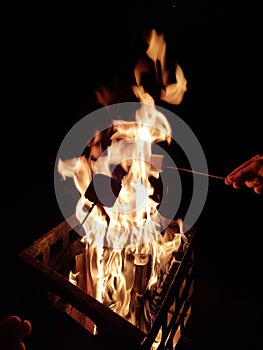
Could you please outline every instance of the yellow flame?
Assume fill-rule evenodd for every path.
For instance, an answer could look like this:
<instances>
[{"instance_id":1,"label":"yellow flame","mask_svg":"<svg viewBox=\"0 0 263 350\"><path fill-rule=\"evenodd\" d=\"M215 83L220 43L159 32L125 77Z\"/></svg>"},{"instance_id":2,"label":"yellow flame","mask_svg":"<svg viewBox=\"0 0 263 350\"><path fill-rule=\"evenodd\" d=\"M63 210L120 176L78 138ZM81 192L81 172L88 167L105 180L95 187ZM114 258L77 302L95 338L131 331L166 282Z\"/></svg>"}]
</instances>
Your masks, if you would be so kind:
<instances>
[{"instance_id":1,"label":"yellow flame","mask_svg":"<svg viewBox=\"0 0 263 350\"><path fill-rule=\"evenodd\" d=\"M169 84L169 73L165 66L166 62L165 55L166 57L166 45L163 34L157 34L156 30L152 30L149 41L149 46L147 51L147 55L154 61L155 65L156 72L158 75L158 68L157 63L160 62L161 70L162 82L165 88L161 90L161 94L160 98L165 101L171 104L180 104L183 98L184 94L187 90L187 81L181 68L177 63L176 67L175 72L176 83ZM135 80L138 81L138 79Z\"/></svg>"},{"instance_id":2,"label":"yellow flame","mask_svg":"<svg viewBox=\"0 0 263 350\"><path fill-rule=\"evenodd\" d=\"M165 62L166 62L165 58L166 54L166 43L164 40L164 35L162 34L158 34L156 30L154 29L150 32L150 37L148 42L149 46L146 52L149 57L154 61L155 65L156 73L158 70L157 65L157 61L159 61L161 66L162 72L166 72L165 66Z\"/></svg>"},{"instance_id":3,"label":"yellow flame","mask_svg":"<svg viewBox=\"0 0 263 350\"><path fill-rule=\"evenodd\" d=\"M81 241L86 242L87 260L87 269L90 273L92 282L92 294L96 299L134 324L137 324L136 304L137 296L152 288L158 280L158 273L170 260L174 252L178 250L182 243L187 243L184 235L182 222L178 219L178 224L180 228L178 232L161 232L161 223L162 219L157 208L159 203L152 199L154 188L149 180L151 176L158 178L160 173L150 164L153 157L151 144L162 141L171 142L172 132L171 127L165 115L156 108L154 99L144 88L141 84L141 74L149 70L140 61L134 70L136 85L132 87L135 95L141 103L134 116L134 121L113 120L111 142L105 155L101 146L101 134L96 134L94 138L88 145L90 149L89 158L83 156L63 161L59 159L58 170L64 180L68 177L72 178L80 194L80 198L76 207L76 215L81 223L86 215L84 207L93 205L84 196L86 190L91 181L94 174L101 173L111 176L111 170L113 166L119 165L126 171L121 181L122 185L121 190L114 204L111 208L95 206L88 217L84 224L85 235ZM169 72L165 69L166 44L163 36L152 30L149 40L147 54L154 62L158 74L157 62L160 63L162 80L165 88L161 92L160 98L172 104L179 104L183 97L187 82L181 68L177 64L175 74L177 83L169 84ZM111 99L108 89L102 87L100 92L96 92L98 102L106 105ZM140 287L136 286L136 270L147 268L147 273ZM148 318L145 324L152 322ZM144 317L147 312L143 311Z\"/></svg>"}]
</instances>

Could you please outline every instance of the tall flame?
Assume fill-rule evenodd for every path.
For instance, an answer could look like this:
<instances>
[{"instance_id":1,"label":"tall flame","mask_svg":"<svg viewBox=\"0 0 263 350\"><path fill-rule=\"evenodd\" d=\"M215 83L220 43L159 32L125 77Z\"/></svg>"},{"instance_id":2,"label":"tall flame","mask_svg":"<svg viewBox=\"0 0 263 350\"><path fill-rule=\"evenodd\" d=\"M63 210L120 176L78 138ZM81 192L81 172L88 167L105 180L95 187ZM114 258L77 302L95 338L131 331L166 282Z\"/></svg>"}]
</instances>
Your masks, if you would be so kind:
<instances>
[{"instance_id":1,"label":"tall flame","mask_svg":"<svg viewBox=\"0 0 263 350\"><path fill-rule=\"evenodd\" d=\"M182 221L178 220L178 232L161 231L163 219L158 211L159 202L154 199L154 188L150 180L151 177L158 179L160 175L158 170L152 166L152 144L161 141L171 142L172 132L171 127L164 114L157 109L153 97L147 92L141 84L141 74L145 71L145 67L138 63L134 70L136 85L132 87L134 94L141 102L140 107L136 110L133 121L127 121L120 119L113 119L110 144L105 153L101 146L101 134L97 133L88 145L90 150L89 157L83 156L71 159L59 160L58 171L64 179L71 176L80 195L76 208L76 215L81 223L86 215L85 208L90 207L94 204L85 197L85 192L92 180L93 175L99 173L112 176L112 169L118 167L122 168L121 190L113 206L109 207L96 205L83 225L85 235L82 240L86 245L88 268L91 274L93 295L96 299L134 324L139 326L145 330L149 329L152 322L152 316L146 301L140 317L144 318L144 326L138 318L138 299L143 297L152 290L158 279L158 272L163 268L182 244L187 244L187 240L184 234ZM177 83L169 84L169 73L165 67L166 44L162 35L158 35L156 31L152 30L147 51L147 55L154 61L157 74L161 73L163 85L160 98L170 103L176 104L180 103L186 90L187 83L181 68L177 64L175 74ZM99 103L106 105L110 100L109 91L104 87L100 93L96 92ZM138 282L137 277L139 269L147 269L147 278ZM161 68L158 68L158 61Z\"/></svg>"}]
</instances>

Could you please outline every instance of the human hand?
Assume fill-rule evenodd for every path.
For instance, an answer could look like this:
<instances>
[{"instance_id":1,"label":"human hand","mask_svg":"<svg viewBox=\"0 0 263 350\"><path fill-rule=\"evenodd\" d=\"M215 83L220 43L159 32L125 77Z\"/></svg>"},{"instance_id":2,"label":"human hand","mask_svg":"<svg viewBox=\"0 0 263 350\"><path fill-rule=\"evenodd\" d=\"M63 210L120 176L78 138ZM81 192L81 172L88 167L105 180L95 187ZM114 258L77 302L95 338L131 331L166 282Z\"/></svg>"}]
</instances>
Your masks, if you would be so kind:
<instances>
[{"instance_id":1,"label":"human hand","mask_svg":"<svg viewBox=\"0 0 263 350\"><path fill-rule=\"evenodd\" d=\"M250 188L253 188L254 192L258 194L263 194L263 155L257 155L242 164L225 177L225 183L232 186L237 189L244 185Z\"/></svg>"},{"instance_id":2,"label":"human hand","mask_svg":"<svg viewBox=\"0 0 263 350\"><path fill-rule=\"evenodd\" d=\"M4 350L26 350L26 347L24 343L25 338L29 336L31 332L31 323L27 320L21 320L18 316L14 315L9 315L0 321L0 348Z\"/></svg>"}]
</instances>

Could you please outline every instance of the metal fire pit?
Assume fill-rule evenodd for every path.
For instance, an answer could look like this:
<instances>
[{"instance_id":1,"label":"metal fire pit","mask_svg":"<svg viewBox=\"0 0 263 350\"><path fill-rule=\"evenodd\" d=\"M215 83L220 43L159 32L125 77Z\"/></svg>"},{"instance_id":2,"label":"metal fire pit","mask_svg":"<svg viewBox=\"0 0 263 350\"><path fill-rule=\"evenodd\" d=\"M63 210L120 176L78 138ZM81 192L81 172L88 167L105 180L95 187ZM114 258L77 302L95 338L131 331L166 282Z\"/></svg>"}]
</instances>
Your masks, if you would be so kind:
<instances>
[{"instance_id":1,"label":"metal fire pit","mask_svg":"<svg viewBox=\"0 0 263 350\"><path fill-rule=\"evenodd\" d=\"M173 264L165 278L162 288L157 288L153 302L156 306L155 315L151 328L148 332L143 331L98 301L78 286L69 281L69 274L76 258L84 252L85 246L81 241L81 236L71 229L79 223L73 214L69 219L62 222L56 227L21 252L20 257L40 273L43 277L43 281L47 282L47 295L53 306L61 310L69 315L95 337L108 343L113 342L126 350L151 350L160 349L178 350L185 337L185 331L192 313L192 303L194 287L193 269L194 257L194 245L195 229L190 227L185 234L190 242L187 248L182 254L179 263ZM176 230L178 226L175 220L168 225L172 230Z\"/></svg>"}]
</instances>

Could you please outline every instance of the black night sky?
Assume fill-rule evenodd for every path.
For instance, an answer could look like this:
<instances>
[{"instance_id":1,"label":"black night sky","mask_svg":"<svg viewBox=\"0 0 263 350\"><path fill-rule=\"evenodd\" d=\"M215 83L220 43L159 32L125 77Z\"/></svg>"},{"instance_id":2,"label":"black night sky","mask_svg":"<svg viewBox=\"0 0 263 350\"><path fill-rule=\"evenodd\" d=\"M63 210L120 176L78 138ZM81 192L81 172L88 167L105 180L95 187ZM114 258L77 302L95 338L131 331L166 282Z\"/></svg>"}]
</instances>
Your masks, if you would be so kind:
<instances>
[{"instance_id":1,"label":"black night sky","mask_svg":"<svg viewBox=\"0 0 263 350\"><path fill-rule=\"evenodd\" d=\"M2 274L0 315L15 313L33 321L33 333L27 341L28 350L56 349L59 343L61 350L73 349L72 332L80 332L79 343L87 341L82 331L47 307L40 316L36 310L40 296L36 292L37 286L23 281L18 252L54 227L64 219L56 201L53 182L54 165L59 146L70 128L80 119L97 108L94 92L99 80L111 81L116 72L125 75L130 63L140 52L144 30L155 28L164 33L170 54L180 65L187 79L187 91L180 105L171 107L174 112L190 126L203 148L210 173L225 176L237 166L262 150L262 130L261 121L263 69L262 44L262 21L259 5L229 1L209 1L177 0L142 1L137 0L118 3L111 1L38 2L18 4L14 1L1 5L1 42L2 190L1 270ZM238 190L226 186L222 180L211 178L206 204L196 226L199 237L196 250L197 294L196 318L193 323L193 349L258 349L262 342L262 333L259 328L262 317L261 257L262 253L260 238L262 231L262 198L245 188ZM56 316L64 327L70 327L67 333L55 325ZM83 348L94 349L85 343Z\"/></svg>"}]
</instances>

